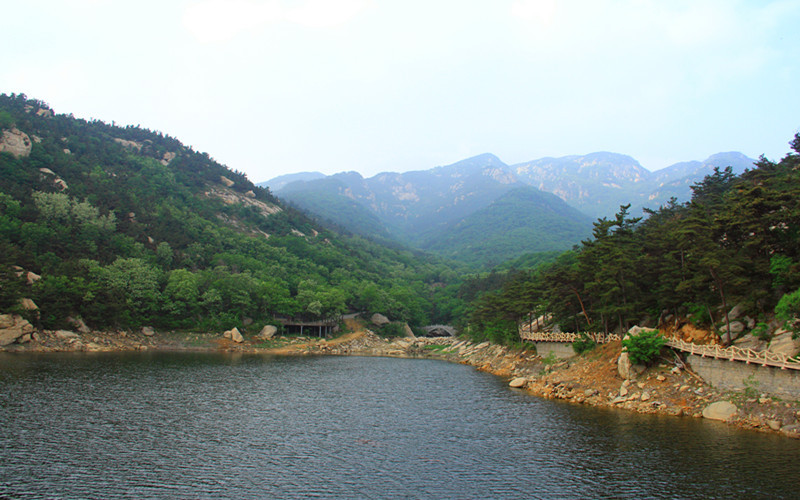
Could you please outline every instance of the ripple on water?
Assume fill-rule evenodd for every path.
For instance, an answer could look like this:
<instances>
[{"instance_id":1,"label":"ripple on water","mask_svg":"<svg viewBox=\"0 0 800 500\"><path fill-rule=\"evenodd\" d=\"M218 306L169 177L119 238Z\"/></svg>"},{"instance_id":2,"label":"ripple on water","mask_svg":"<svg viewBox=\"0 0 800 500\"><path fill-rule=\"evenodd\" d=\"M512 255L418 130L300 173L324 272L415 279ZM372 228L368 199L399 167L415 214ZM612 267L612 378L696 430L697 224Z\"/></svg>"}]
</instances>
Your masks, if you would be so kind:
<instances>
[{"instance_id":1,"label":"ripple on water","mask_svg":"<svg viewBox=\"0 0 800 500\"><path fill-rule=\"evenodd\" d=\"M435 361L379 358L230 356L205 353L139 353L135 354L0 356L0 454L0 496L86 498L211 498L228 497L339 498L792 498L800 465L800 442L779 437L743 432L709 422L594 409L538 399L508 389L503 381L465 366Z\"/></svg>"}]
</instances>

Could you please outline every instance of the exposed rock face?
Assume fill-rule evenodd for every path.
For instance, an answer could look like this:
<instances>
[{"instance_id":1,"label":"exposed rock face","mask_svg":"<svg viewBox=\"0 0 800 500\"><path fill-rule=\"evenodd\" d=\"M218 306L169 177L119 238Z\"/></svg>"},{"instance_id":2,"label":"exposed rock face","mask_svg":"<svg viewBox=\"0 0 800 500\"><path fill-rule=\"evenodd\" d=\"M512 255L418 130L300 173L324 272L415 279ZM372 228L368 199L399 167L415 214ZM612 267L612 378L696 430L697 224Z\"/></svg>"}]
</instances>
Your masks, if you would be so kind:
<instances>
[{"instance_id":1,"label":"exposed rock face","mask_svg":"<svg viewBox=\"0 0 800 500\"><path fill-rule=\"evenodd\" d=\"M624 379L634 379L639 374L645 371L646 367L642 365L633 365L625 347L623 347L622 352L617 360L618 374ZM641 332L645 330L644 328L637 326L632 326L624 338L627 339L633 336L638 336Z\"/></svg>"},{"instance_id":2,"label":"exposed rock face","mask_svg":"<svg viewBox=\"0 0 800 500\"><path fill-rule=\"evenodd\" d=\"M13 343L25 335L33 332L34 328L27 320L18 315L3 314L5 315L0 315L0 346L5 346Z\"/></svg>"},{"instance_id":3,"label":"exposed rock face","mask_svg":"<svg viewBox=\"0 0 800 500\"><path fill-rule=\"evenodd\" d=\"M795 356L800 350L800 337L796 339L793 339L793 332L781 329L776 332L769 345L768 351L777 353L784 354L790 357Z\"/></svg>"},{"instance_id":4,"label":"exposed rock face","mask_svg":"<svg viewBox=\"0 0 800 500\"><path fill-rule=\"evenodd\" d=\"M16 128L12 128L11 130L3 130L0 139L0 152L8 152L17 157L25 157L29 156L32 148L32 141L28 135Z\"/></svg>"},{"instance_id":5,"label":"exposed rock face","mask_svg":"<svg viewBox=\"0 0 800 500\"><path fill-rule=\"evenodd\" d=\"M406 337L413 338L411 339L416 338L416 337L412 330L408 324L409 323L404 323L403 326L404 332Z\"/></svg>"},{"instance_id":6,"label":"exposed rock face","mask_svg":"<svg viewBox=\"0 0 800 500\"><path fill-rule=\"evenodd\" d=\"M218 186L209 186L209 190L205 192L205 196L218 198L222 200L224 204L231 205L240 203L246 206L254 206L265 217L282 211L282 209L276 205L270 204L256 199L250 198L229 188L225 188Z\"/></svg>"},{"instance_id":7,"label":"exposed rock face","mask_svg":"<svg viewBox=\"0 0 800 500\"><path fill-rule=\"evenodd\" d=\"M726 421L738 413L738 408L729 401L718 401L707 406L702 413L704 418L715 420Z\"/></svg>"},{"instance_id":8,"label":"exposed rock face","mask_svg":"<svg viewBox=\"0 0 800 500\"><path fill-rule=\"evenodd\" d=\"M140 151L143 145L143 144L135 141L131 141L119 138L114 138L114 141L126 148L133 150Z\"/></svg>"},{"instance_id":9,"label":"exposed rock face","mask_svg":"<svg viewBox=\"0 0 800 500\"><path fill-rule=\"evenodd\" d=\"M227 187L231 187L235 184L234 181L231 180L224 176L220 176L220 181Z\"/></svg>"},{"instance_id":10,"label":"exposed rock face","mask_svg":"<svg viewBox=\"0 0 800 500\"><path fill-rule=\"evenodd\" d=\"M370 320L374 325L378 326L382 326L390 323L390 320L385 316L381 314L377 313L376 313L371 316Z\"/></svg>"},{"instance_id":11,"label":"exposed rock face","mask_svg":"<svg viewBox=\"0 0 800 500\"><path fill-rule=\"evenodd\" d=\"M163 156L161 161L162 165L166 166L176 157L176 153L172 152L165 152Z\"/></svg>"},{"instance_id":12,"label":"exposed rock face","mask_svg":"<svg viewBox=\"0 0 800 500\"><path fill-rule=\"evenodd\" d=\"M32 299L28 298L23 298L21 299L20 300L20 307L25 310L32 311L38 310L39 309Z\"/></svg>"},{"instance_id":13,"label":"exposed rock face","mask_svg":"<svg viewBox=\"0 0 800 500\"><path fill-rule=\"evenodd\" d=\"M265 325L261 330L258 336L261 339L265 340L269 340L273 338L277 332L277 327L270 325Z\"/></svg>"}]
</instances>

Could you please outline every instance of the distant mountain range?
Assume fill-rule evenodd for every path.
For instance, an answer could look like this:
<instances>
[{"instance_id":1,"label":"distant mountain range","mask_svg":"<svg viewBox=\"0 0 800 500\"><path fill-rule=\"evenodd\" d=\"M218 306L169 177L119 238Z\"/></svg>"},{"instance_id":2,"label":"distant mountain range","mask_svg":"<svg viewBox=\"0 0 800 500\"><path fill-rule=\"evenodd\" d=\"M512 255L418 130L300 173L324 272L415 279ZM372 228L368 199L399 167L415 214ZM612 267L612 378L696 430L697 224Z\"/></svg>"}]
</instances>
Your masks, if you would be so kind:
<instances>
[{"instance_id":1,"label":"distant mountain range","mask_svg":"<svg viewBox=\"0 0 800 500\"><path fill-rule=\"evenodd\" d=\"M386 242L393 241L475 264L496 264L526 253L567 249L590 235L593 220L614 215L622 204L632 204L631 214L639 215L643 207L657 208L674 196L681 202L691 198L691 186L718 168L731 166L737 174L752 166L754 160L738 152L720 153L703 160L679 163L651 173L630 156L598 151L587 155L540 159L509 166L492 154L483 154L450 165L402 173L382 173L366 179L355 171L327 176L315 171L282 176L260 184L271 189L276 195L320 220L344 230Z\"/></svg>"}]
</instances>

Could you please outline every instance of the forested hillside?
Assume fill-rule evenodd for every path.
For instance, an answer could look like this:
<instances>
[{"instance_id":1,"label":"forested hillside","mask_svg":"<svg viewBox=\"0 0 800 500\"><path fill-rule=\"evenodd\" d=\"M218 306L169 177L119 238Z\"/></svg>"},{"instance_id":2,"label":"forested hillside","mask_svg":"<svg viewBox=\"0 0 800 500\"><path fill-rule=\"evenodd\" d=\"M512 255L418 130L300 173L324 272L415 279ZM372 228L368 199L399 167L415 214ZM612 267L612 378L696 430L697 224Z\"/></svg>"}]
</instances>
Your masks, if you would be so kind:
<instances>
[{"instance_id":1,"label":"forested hillside","mask_svg":"<svg viewBox=\"0 0 800 500\"><path fill-rule=\"evenodd\" d=\"M360 238L345 238L321 229L302 214L282 205L268 190L254 186L243 174L231 170L169 136L137 127L121 127L55 113L44 103L20 95L0 96L0 312L23 312L43 328L68 327L68 318L79 318L96 328L129 328L147 324L163 328L221 329L252 322L253 328L272 321L278 315L319 318L354 310L384 313L391 318L418 324L447 320L434 307L434 294L455 276L448 266L419 258L408 252L388 249ZM22 298L32 298L39 311L23 311Z\"/></svg>"},{"instance_id":2,"label":"forested hillside","mask_svg":"<svg viewBox=\"0 0 800 500\"><path fill-rule=\"evenodd\" d=\"M503 284L491 287L471 303L469 321L472 334L500 339L515 339L517 322L532 321L538 316L550 313L563 329L571 331L623 331L634 323L656 325L688 319L691 323L719 331L722 343L757 338L767 340L778 328L797 328L793 319L800 315L800 134L790 143L793 151L777 163L762 158L753 168L736 177L730 168L717 170L693 187L692 201L680 205L674 201L649 213L646 218L631 217L625 205L615 217L597 220L592 237L575 250L562 254L555 263L542 265L534 270L506 274ZM734 306L738 306L736 323L728 317Z\"/></svg>"}]
</instances>

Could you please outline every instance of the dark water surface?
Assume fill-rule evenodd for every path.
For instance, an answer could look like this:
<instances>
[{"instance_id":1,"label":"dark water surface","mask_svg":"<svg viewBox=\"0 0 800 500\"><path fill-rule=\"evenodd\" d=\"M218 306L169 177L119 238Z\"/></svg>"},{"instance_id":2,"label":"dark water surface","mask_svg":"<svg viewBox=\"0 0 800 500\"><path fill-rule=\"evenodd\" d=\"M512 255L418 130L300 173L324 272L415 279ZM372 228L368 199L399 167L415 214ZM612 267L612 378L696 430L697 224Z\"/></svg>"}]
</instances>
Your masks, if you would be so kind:
<instances>
[{"instance_id":1,"label":"dark water surface","mask_svg":"<svg viewBox=\"0 0 800 500\"><path fill-rule=\"evenodd\" d=\"M541 400L507 388L504 381L466 366L427 360L345 357L271 357L192 353L148 353L144 354L0 355L0 497L21 498L696 498L800 498L800 440L731 429L722 424L694 419L647 416Z\"/></svg>"}]
</instances>

